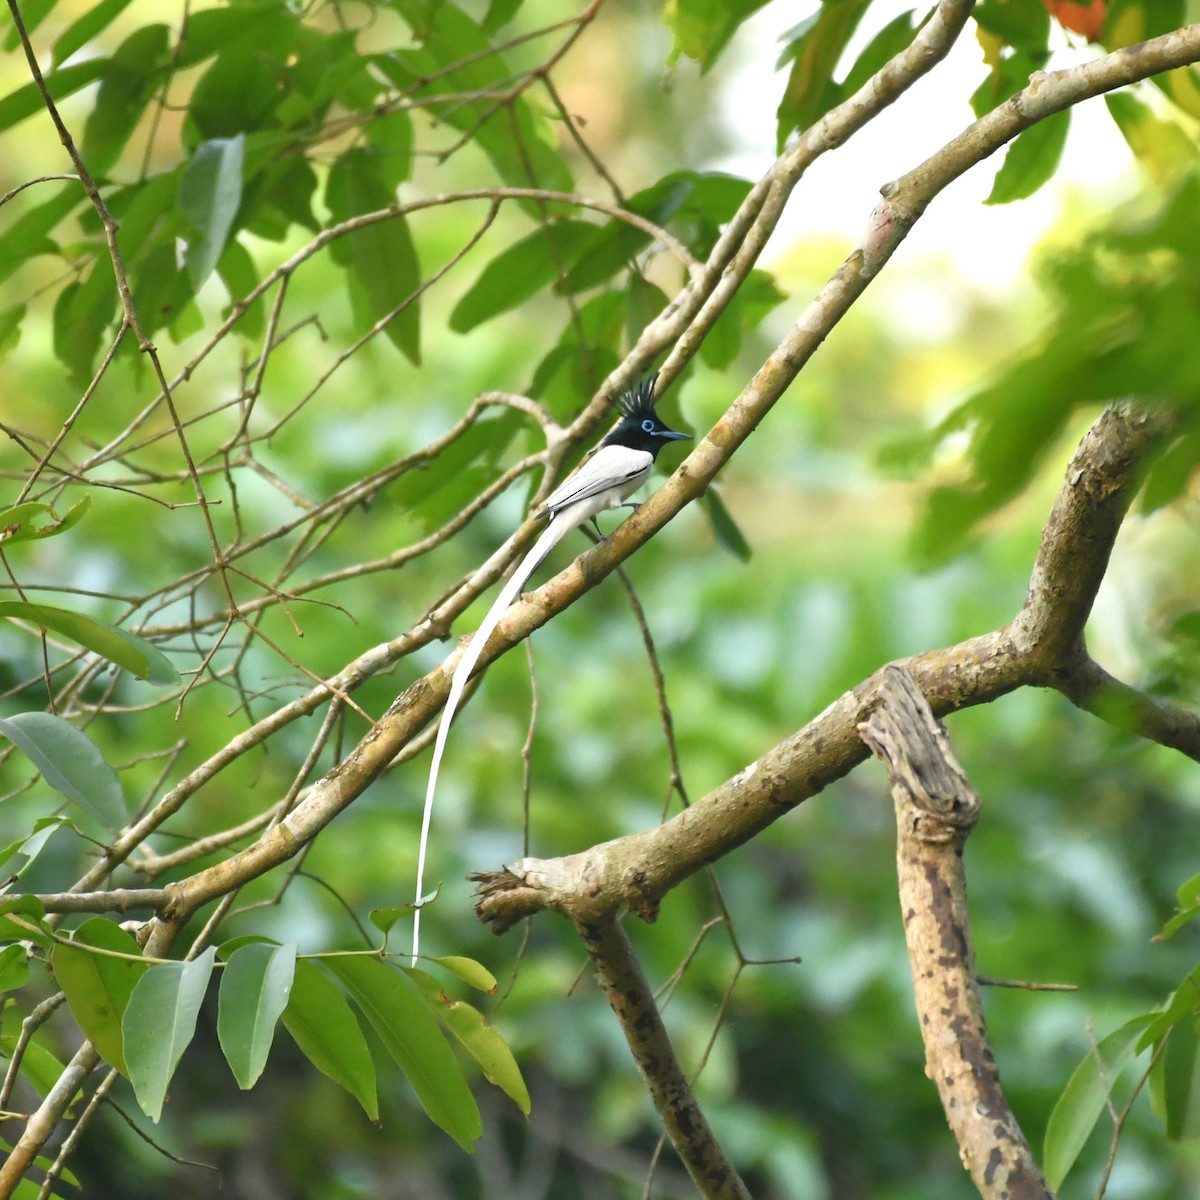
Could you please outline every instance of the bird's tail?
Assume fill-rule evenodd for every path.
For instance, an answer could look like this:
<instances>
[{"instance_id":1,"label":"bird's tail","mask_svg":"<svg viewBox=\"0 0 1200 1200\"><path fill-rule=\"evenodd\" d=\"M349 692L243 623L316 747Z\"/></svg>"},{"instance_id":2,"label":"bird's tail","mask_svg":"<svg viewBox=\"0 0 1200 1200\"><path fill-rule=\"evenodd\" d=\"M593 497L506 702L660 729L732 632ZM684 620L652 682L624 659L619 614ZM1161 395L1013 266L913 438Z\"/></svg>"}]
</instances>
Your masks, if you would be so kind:
<instances>
[{"instance_id":1,"label":"bird's tail","mask_svg":"<svg viewBox=\"0 0 1200 1200\"><path fill-rule=\"evenodd\" d=\"M488 640L509 606L517 598L528 579L561 538L572 526L569 520L563 521L560 515L554 517L500 591L480 626L467 645L454 671L446 703L442 713L434 747L424 804L417 865L416 900L412 940L412 965L416 965L419 952L420 917L426 852L433 804L440 767L450 726L466 685Z\"/></svg>"}]
</instances>

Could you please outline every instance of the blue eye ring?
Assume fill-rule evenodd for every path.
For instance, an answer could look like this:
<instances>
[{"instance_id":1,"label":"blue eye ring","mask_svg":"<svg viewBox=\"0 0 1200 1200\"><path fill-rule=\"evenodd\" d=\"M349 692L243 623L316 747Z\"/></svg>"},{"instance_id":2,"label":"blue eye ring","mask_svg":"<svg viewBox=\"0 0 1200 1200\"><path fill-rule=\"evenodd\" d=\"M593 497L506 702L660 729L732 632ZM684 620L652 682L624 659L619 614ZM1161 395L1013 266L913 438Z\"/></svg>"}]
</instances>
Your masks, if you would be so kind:
<instances>
[{"instance_id":1,"label":"blue eye ring","mask_svg":"<svg viewBox=\"0 0 1200 1200\"><path fill-rule=\"evenodd\" d=\"M655 423L652 419L648 418L642 421L641 426L642 431L649 433L655 432Z\"/></svg>"}]
</instances>

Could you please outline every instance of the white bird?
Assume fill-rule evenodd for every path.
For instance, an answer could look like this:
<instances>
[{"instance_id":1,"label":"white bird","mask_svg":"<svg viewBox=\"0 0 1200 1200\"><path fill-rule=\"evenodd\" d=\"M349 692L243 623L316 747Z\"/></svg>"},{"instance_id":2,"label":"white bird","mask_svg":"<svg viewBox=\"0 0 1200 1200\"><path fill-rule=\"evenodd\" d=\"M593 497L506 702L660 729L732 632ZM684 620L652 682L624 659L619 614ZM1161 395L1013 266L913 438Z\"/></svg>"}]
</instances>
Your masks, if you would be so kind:
<instances>
[{"instance_id":1,"label":"white bird","mask_svg":"<svg viewBox=\"0 0 1200 1200\"><path fill-rule=\"evenodd\" d=\"M489 637L534 571L564 536L604 509L620 506L649 477L657 454L669 441L689 439L690 435L673 431L660 421L654 407L655 374L644 380L621 398L622 420L602 441L594 454L548 496L537 517L549 520L546 528L504 585L480 626L467 645L455 669L437 733L425 798L419 847L413 935L413 966L418 960L420 921L427 844L438 775L451 722L467 683Z\"/></svg>"}]
</instances>

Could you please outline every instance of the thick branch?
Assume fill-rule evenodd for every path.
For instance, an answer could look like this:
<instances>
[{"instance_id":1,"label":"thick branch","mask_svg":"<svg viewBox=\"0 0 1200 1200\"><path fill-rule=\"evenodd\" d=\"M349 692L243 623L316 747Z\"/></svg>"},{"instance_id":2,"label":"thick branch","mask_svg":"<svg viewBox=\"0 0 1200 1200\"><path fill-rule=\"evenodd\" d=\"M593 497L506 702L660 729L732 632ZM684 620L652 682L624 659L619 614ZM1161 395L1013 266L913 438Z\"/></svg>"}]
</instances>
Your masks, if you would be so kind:
<instances>
[{"instance_id":1,"label":"thick branch","mask_svg":"<svg viewBox=\"0 0 1200 1200\"><path fill-rule=\"evenodd\" d=\"M859 728L864 741L887 768L896 810L899 896L926 1058L926 1074L936 1085L962 1159L982 1197L991 1200L1047 1200L1052 1196L1004 1095L989 1041L975 974L962 853L979 813L979 798L952 753L946 735L908 671L891 666L885 670L876 706Z\"/></svg>"}]
</instances>

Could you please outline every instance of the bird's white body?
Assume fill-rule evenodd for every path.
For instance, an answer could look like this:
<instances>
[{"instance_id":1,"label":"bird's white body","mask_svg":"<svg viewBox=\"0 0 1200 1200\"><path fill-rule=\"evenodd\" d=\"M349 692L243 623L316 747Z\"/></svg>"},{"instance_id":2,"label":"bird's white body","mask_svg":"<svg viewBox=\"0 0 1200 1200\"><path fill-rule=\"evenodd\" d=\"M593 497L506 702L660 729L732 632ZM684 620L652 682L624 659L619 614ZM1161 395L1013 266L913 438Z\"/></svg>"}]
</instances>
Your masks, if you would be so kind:
<instances>
[{"instance_id":1,"label":"bird's white body","mask_svg":"<svg viewBox=\"0 0 1200 1200\"><path fill-rule=\"evenodd\" d=\"M492 632L538 566L565 535L605 509L622 504L649 477L655 458L650 452L616 444L603 445L548 497L540 511L550 522L499 593L477 631L465 647L453 673L450 688L437 733L424 804L418 856L416 898L413 933L413 965L417 960L426 848L436 786L450 725L467 682Z\"/></svg>"}]
</instances>

